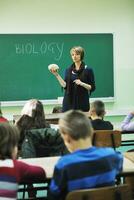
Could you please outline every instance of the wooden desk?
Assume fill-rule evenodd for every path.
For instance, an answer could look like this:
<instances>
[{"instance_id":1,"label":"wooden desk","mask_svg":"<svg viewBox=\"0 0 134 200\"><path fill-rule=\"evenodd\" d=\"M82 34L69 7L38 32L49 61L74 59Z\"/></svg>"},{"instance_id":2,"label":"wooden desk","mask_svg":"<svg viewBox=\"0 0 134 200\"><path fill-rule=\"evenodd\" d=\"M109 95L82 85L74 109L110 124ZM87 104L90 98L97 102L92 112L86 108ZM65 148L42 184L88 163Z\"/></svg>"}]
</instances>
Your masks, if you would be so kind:
<instances>
[{"instance_id":1,"label":"wooden desk","mask_svg":"<svg viewBox=\"0 0 134 200\"><path fill-rule=\"evenodd\" d=\"M60 119L63 114L64 113L53 113L51 114L47 114L45 115L46 119L49 123L50 124L58 124L59 119Z\"/></svg>"},{"instance_id":2,"label":"wooden desk","mask_svg":"<svg viewBox=\"0 0 134 200\"><path fill-rule=\"evenodd\" d=\"M48 123L51 124L58 124L59 119L60 119L63 114L64 113L53 113L51 114L45 114L46 121L50 122ZM13 123L15 123L21 116L22 115L13 115ZM90 117L89 114L89 112L85 112L85 114L89 117Z\"/></svg>"},{"instance_id":3,"label":"wooden desk","mask_svg":"<svg viewBox=\"0 0 134 200\"><path fill-rule=\"evenodd\" d=\"M46 122L47 120L49 124L58 124L58 120L60 119L63 114L64 113L55 113L51 114L45 114ZM22 115L13 115L13 123L15 123L21 116Z\"/></svg>"},{"instance_id":4,"label":"wooden desk","mask_svg":"<svg viewBox=\"0 0 134 200\"><path fill-rule=\"evenodd\" d=\"M120 173L125 175L127 174L130 175L128 174L132 175L133 174L134 176L134 162L133 162L129 159L124 156L123 169L122 173Z\"/></svg>"},{"instance_id":5,"label":"wooden desk","mask_svg":"<svg viewBox=\"0 0 134 200\"><path fill-rule=\"evenodd\" d=\"M134 175L134 162L129 158L131 157L133 152L125 152L124 154L123 152L124 158L123 167L123 171L121 172L119 176L125 176L123 177L127 176L131 176Z\"/></svg>"},{"instance_id":6,"label":"wooden desk","mask_svg":"<svg viewBox=\"0 0 134 200\"><path fill-rule=\"evenodd\" d=\"M36 165L39 166L43 167L46 173L47 178L50 178L48 179L52 178L53 174L54 167L60 157L46 157L42 158L36 158L22 159L20 159L28 164ZM130 175L134 174L134 162L133 162L125 156L124 155L123 170L121 173L121 175L125 176L126 175Z\"/></svg>"}]
</instances>

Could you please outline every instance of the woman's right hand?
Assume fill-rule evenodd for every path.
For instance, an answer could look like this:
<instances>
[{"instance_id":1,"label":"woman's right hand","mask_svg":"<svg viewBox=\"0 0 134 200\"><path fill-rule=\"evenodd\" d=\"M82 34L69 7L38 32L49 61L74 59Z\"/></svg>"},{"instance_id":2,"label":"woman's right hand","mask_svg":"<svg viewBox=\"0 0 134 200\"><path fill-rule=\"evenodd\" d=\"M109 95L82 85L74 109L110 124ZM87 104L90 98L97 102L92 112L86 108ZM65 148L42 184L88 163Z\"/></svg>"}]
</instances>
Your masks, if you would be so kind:
<instances>
[{"instance_id":1,"label":"woman's right hand","mask_svg":"<svg viewBox=\"0 0 134 200\"><path fill-rule=\"evenodd\" d=\"M56 64L50 64L48 67L49 70L53 75L58 76L58 72L59 66Z\"/></svg>"},{"instance_id":2,"label":"woman's right hand","mask_svg":"<svg viewBox=\"0 0 134 200\"><path fill-rule=\"evenodd\" d=\"M50 69L50 71L53 75L58 76L58 70L56 69L52 69L54 68Z\"/></svg>"}]
</instances>

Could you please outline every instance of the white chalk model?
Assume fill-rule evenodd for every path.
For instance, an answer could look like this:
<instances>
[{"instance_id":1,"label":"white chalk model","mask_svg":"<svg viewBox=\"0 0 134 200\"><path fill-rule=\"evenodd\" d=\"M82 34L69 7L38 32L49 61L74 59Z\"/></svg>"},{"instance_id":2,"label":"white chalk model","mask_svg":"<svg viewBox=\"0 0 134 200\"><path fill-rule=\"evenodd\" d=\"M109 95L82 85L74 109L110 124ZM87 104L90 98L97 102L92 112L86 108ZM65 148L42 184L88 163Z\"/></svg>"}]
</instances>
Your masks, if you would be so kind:
<instances>
[{"instance_id":1,"label":"white chalk model","mask_svg":"<svg viewBox=\"0 0 134 200\"><path fill-rule=\"evenodd\" d=\"M54 70L55 71L59 69L59 66L56 64L50 64L48 67L48 69L53 71Z\"/></svg>"}]
</instances>

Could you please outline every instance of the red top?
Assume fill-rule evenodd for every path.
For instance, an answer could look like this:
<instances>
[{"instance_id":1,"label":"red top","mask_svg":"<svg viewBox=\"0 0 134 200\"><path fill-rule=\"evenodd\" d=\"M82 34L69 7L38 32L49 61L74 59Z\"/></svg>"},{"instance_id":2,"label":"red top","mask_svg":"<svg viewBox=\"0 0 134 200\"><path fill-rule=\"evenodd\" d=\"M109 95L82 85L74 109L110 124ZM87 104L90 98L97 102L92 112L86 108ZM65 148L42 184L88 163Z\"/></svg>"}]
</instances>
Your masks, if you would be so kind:
<instances>
[{"instance_id":1,"label":"red top","mask_svg":"<svg viewBox=\"0 0 134 200\"><path fill-rule=\"evenodd\" d=\"M29 183L40 182L45 182L46 176L45 171L40 167L29 165L23 162L16 160L7 159L5 160L0 160L0 199L6 198L9 199L17 199L18 184L21 183L26 183L31 182Z\"/></svg>"},{"instance_id":2,"label":"red top","mask_svg":"<svg viewBox=\"0 0 134 200\"><path fill-rule=\"evenodd\" d=\"M0 118L0 122L7 122L9 121L5 118L1 116Z\"/></svg>"},{"instance_id":3,"label":"red top","mask_svg":"<svg viewBox=\"0 0 134 200\"><path fill-rule=\"evenodd\" d=\"M19 183L25 181L23 182L31 181L29 182L33 181L31 182L45 181L46 176L45 172L42 167L27 164L23 162L16 160L14 160L14 165L16 173L16 178L18 183L19 181Z\"/></svg>"}]
</instances>

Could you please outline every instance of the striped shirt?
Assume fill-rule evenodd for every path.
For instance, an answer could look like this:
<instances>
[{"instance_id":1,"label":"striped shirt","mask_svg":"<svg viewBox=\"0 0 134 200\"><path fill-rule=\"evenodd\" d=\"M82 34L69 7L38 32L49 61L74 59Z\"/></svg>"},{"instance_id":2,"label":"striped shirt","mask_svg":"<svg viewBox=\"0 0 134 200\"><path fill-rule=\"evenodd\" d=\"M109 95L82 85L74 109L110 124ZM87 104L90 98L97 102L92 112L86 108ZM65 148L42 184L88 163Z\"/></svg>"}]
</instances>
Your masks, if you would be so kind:
<instances>
[{"instance_id":1,"label":"striped shirt","mask_svg":"<svg viewBox=\"0 0 134 200\"><path fill-rule=\"evenodd\" d=\"M78 150L72 153L62 157L55 166L53 179L52 179L50 187L50 199L64 199L67 193L74 190L91 188L105 186L114 185L116 176L122 169L123 160L123 156L119 153L115 152L112 148L104 148L93 147L86 149L82 150Z\"/></svg>"},{"instance_id":2,"label":"striped shirt","mask_svg":"<svg viewBox=\"0 0 134 200\"><path fill-rule=\"evenodd\" d=\"M28 180L35 181L42 180L43 182L46 176L44 170L40 167L32 166L20 161L16 160L8 159L4 159L6 160L0 160L0 200L13 200L17 199L17 195L18 185L19 182L24 181L24 182Z\"/></svg>"},{"instance_id":3,"label":"striped shirt","mask_svg":"<svg viewBox=\"0 0 134 200\"><path fill-rule=\"evenodd\" d=\"M18 188L18 185L16 180L15 171L13 160L9 159L5 159L7 160L1 160L0 163L0 199L2 200L11 199L13 199L11 200L16 199L16 192Z\"/></svg>"}]
</instances>

